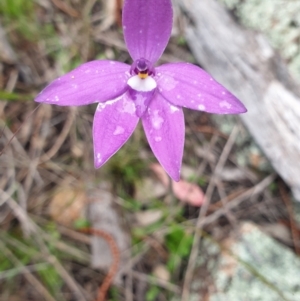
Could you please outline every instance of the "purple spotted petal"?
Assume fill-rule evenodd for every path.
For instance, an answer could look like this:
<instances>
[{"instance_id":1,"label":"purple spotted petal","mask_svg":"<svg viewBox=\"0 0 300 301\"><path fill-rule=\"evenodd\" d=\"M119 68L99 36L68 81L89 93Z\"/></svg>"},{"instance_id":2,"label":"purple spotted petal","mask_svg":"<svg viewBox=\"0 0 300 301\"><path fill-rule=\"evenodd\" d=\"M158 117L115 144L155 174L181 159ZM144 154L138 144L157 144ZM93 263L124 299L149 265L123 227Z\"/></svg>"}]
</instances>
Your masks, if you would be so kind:
<instances>
[{"instance_id":1,"label":"purple spotted petal","mask_svg":"<svg viewBox=\"0 0 300 301\"><path fill-rule=\"evenodd\" d=\"M169 103L158 93L157 93L151 102L148 109L142 118L143 126L150 146L154 154L160 163L172 179L179 182L180 176L180 171L183 153L185 129L183 112L181 108L173 106Z\"/></svg>"},{"instance_id":2,"label":"purple spotted petal","mask_svg":"<svg viewBox=\"0 0 300 301\"><path fill-rule=\"evenodd\" d=\"M116 153L129 138L133 132L139 120L139 119L136 115L135 105L126 92L125 94L114 100L108 101L104 103L99 103L94 117L93 128L94 152L94 164L96 168L100 167L112 156Z\"/></svg>"},{"instance_id":3,"label":"purple spotted petal","mask_svg":"<svg viewBox=\"0 0 300 301\"><path fill-rule=\"evenodd\" d=\"M196 110L205 111L210 113L223 114L234 114L243 113L247 111L244 105L232 94L225 88L217 82L206 72L197 66L187 63L177 63L173 64L166 64L156 68L156 79L160 93L170 102L175 105L185 107Z\"/></svg>"},{"instance_id":4,"label":"purple spotted petal","mask_svg":"<svg viewBox=\"0 0 300 301\"><path fill-rule=\"evenodd\" d=\"M167 44L171 34L173 13L170 0L125 0L123 10L123 25L125 41L129 52L133 60L144 58L148 60L152 63L155 63L161 56Z\"/></svg>"},{"instance_id":5,"label":"purple spotted petal","mask_svg":"<svg viewBox=\"0 0 300 301\"><path fill-rule=\"evenodd\" d=\"M127 81L130 75L129 74L130 66L123 63L113 61L101 60L97 61L91 61L80 66L65 75L58 78L51 83L36 97L35 101L44 103L60 105L61 106L77 106L89 104L97 102L102 102L110 99L114 99L125 92L127 88Z\"/></svg>"},{"instance_id":6,"label":"purple spotted petal","mask_svg":"<svg viewBox=\"0 0 300 301\"><path fill-rule=\"evenodd\" d=\"M138 117L142 117L146 110L150 102L151 101L156 90L155 89L151 91L145 92L141 91L137 91L129 87L128 94L129 92L130 98L134 101L136 108L136 114Z\"/></svg>"}]
</instances>

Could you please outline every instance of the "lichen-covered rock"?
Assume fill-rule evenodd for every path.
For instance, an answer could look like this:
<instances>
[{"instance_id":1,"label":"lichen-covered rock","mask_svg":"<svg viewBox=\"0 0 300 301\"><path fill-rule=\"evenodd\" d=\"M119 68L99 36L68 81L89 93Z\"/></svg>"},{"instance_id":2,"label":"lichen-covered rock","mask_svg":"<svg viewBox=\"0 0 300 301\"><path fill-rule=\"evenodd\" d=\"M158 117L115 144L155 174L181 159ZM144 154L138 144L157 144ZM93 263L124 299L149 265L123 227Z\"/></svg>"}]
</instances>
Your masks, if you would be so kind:
<instances>
[{"instance_id":1,"label":"lichen-covered rock","mask_svg":"<svg viewBox=\"0 0 300 301\"><path fill-rule=\"evenodd\" d=\"M214 287L209 295L209 301L279 301L283 300L294 301L300 301L300 259L293 252L265 234L256 226L251 223L244 223L233 237L228 238L218 249L219 254L218 260L213 263L208 265L213 276ZM211 250L211 254L216 254L216 245L211 242L205 242L206 247Z\"/></svg>"},{"instance_id":2,"label":"lichen-covered rock","mask_svg":"<svg viewBox=\"0 0 300 301\"><path fill-rule=\"evenodd\" d=\"M283 57L288 61L291 72L300 80L300 54L299 50L300 28L300 1L265 0L219 0L222 2L230 9L234 9L236 14L240 19L243 24L249 27L262 32L268 36L271 44L280 51Z\"/></svg>"},{"instance_id":3,"label":"lichen-covered rock","mask_svg":"<svg viewBox=\"0 0 300 301\"><path fill-rule=\"evenodd\" d=\"M289 249L261 231L259 227L249 222L241 224L237 231L234 231L232 235L220 244L211 237L205 236L202 239L201 249L198 256L195 267L195 274L192 282L190 285L190 295L188 301L196 301L200 300L211 301L300 301L300 258ZM180 297L175 297L171 301L181 301Z\"/></svg>"}]
</instances>

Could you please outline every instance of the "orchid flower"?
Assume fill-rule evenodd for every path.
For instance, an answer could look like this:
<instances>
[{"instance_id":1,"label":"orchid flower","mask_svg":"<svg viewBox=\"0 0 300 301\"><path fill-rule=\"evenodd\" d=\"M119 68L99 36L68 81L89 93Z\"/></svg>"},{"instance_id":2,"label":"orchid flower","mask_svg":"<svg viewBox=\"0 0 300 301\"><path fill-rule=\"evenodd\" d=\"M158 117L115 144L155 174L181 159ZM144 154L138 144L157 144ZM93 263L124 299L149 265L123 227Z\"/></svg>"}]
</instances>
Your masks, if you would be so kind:
<instances>
[{"instance_id":1,"label":"orchid flower","mask_svg":"<svg viewBox=\"0 0 300 301\"><path fill-rule=\"evenodd\" d=\"M99 168L115 154L129 138L141 119L148 142L155 156L172 179L176 181L180 180L180 171L184 145L185 127L182 107L217 114L237 114L246 112L244 105L233 95L202 69L189 63L174 63L166 64L156 67L155 64L161 56L167 44L171 34L173 14L171 0L125 0L123 10L123 27L125 42L133 62L131 66L117 61L99 60L88 62L52 82L36 97L35 101L42 103L53 104L61 106L77 106L98 103L93 122L94 160L95 168Z\"/></svg>"}]
</instances>

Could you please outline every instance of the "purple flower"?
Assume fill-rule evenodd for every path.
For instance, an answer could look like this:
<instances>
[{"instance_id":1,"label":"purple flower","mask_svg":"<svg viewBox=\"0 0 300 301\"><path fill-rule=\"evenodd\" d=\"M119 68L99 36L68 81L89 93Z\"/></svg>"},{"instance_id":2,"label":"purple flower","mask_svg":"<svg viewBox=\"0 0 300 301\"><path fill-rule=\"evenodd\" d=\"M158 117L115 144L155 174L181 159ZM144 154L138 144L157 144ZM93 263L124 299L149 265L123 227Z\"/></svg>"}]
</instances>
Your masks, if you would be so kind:
<instances>
[{"instance_id":1,"label":"purple flower","mask_svg":"<svg viewBox=\"0 0 300 301\"><path fill-rule=\"evenodd\" d=\"M55 80L36 97L35 101L63 106L78 106L99 102L94 118L93 129L95 167L99 168L112 156L116 153L132 134L140 118L142 122L150 147L160 163L173 180L178 181L180 177L180 171L183 153L185 129L182 107L218 114L236 114L246 112L244 105L234 96L202 69L189 63L175 63L162 65L158 67L154 65L162 54L168 42L172 27L172 9L171 0L125 0L123 11L123 26L125 41L129 52L133 60L132 66L120 62L103 60L93 61L84 64L65 75Z\"/></svg>"}]
</instances>

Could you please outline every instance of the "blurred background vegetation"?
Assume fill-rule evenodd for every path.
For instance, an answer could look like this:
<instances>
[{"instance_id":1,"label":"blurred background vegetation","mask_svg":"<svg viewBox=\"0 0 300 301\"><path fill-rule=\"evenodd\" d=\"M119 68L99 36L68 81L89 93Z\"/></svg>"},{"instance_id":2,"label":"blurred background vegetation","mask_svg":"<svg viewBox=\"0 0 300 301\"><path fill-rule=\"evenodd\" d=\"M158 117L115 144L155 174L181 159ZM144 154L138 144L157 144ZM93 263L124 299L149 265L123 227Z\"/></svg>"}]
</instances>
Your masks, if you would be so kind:
<instances>
[{"instance_id":1,"label":"blurred background vegetation","mask_svg":"<svg viewBox=\"0 0 300 301\"><path fill-rule=\"evenodd\" d=\"M119 270L108 292L107 300L180 300L188 282L192 300L299 300L299 284L293 282L279 288L268 277L279 260L271 251L277 249L287 267L278 274L292 273L286 277L298 279L299 265L299 206L292 201L288 189L273 171L267 160L253 141L237 117L212 116L204 113L186 111L186 140L182 176L183 180L176 189L157 164L140 125L125 146L100 170L94 170L91 129L95 105L77 108L60 107L35 104L33 98L50 81L91 59L109 59L132 63L126 50L120 25L121 0L0 0L0 301L46 301L96 300L97 290L106 278L107 269L116 256L110 253L106 240L91 236L79 230L90 225L111 234L118 246L121 258ZM266 35L273 46L281 53L296 78L300 77L299 37L300 33L300 1L256 0L221 0L241 24ZM176 10L173 33L167 49L160 62L194 61L185 41L182 28L182 15ZM260 265L249 264L243 256L237 257L231 253L231 247L240 246L236 233L240 233L249 244L263 246L262 253L273 257L264 270L260 270ZM259 287L260 297L244 283L248 296L243 299L234 290L221 296L218 283L223 283L222 289L224 293L231 284L225 281L222 273L233 276L234 266L240 266L241 279L254 279L251 285ZM197 240L202 237L198 258L191 256L198 247ZM186 277L192 266L194 274L189 283ZM247 236L249 232L253 233L254 242ZM205 199L209 201L204 210L202 205ZM223 263L229 257L231 261Z\"/></svg>"}]
</instances>

